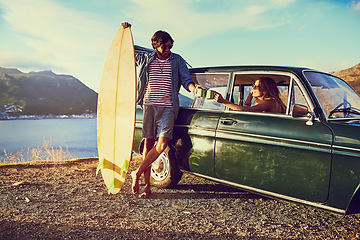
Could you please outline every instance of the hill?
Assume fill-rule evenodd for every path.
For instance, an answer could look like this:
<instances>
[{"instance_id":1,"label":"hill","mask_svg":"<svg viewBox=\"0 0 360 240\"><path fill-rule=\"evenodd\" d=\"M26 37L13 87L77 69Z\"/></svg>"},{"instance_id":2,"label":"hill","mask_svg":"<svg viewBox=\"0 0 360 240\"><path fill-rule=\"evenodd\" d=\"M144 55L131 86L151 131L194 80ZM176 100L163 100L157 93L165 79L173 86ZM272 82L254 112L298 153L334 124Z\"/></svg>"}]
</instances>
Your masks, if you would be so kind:
<instances>
[{"instance_id":1,"label":"hill","mask_svg":"<svg viewBox=\"0 0 360 240\"><path fill-rule=\"evenodd\" d=\"M0 67L0 112L6 112L12 115L25 115L29 114L36 115L43 115L56 114L54 115L70 114L95 113L97 104L97 93L85 85L80 81L74 77L69 75L58 75L50 71L45 71L25 73L15 69L4 68Z\"/></svg>"},{"instance_id":2,"label":"hill","mask_svg":"<svg viewBox=\"0 0 360 240\"><path fill-rule=\"evenodd\" d=\"M344 80L348 83L360 94L360 63L356 65L355 66L348 69L342 70L341 71L332 73L334 75Z\"/></svg>"},{"instance_id":3,"label":"hill","mask_svg":"<svg viewBox=\"0 0 360 240\"><path fill-rule=\"evenodd\" d=\"M23 73L17 69L0 67L0 112L6 112L11 115L47 115L51 114L60 115L80 114L85 113L96 113L97 101L97 93L82 83L81 81L70 75L58 75L50 71L46 71ZM337 72L331 73L345 80L360 94L360 63L353 67Z\"/></svg>"}]
</instances>

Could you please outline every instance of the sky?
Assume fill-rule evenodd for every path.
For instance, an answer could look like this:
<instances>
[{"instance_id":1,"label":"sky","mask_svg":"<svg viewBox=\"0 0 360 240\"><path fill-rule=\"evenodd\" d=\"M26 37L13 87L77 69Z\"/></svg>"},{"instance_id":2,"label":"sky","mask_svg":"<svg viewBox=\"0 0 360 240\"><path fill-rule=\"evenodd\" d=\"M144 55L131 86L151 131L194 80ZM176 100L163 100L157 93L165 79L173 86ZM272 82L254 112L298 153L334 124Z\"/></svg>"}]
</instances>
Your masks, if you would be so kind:
<instances>
[{"instance_id":1,"label":"sky","mask_svg":"<svg viewBox=\"0 0 360 240\"><path fill-rule=\"evenodd\" d=\"M132 23L132 31L135 44L151 48L150 40L154 32L161 29L169 32L175 41L172 51L178 53L193 67L235 65L273 65L307 67L326 72L337 71L348 68L360 63L360 0L195 0L64 0L0 0L0 67L16 68L24 72L50 70L58 74L72 75L97 92L99 91L101 75L104 62L111 41L123 21Z\"/></svg>"}]
</instances>

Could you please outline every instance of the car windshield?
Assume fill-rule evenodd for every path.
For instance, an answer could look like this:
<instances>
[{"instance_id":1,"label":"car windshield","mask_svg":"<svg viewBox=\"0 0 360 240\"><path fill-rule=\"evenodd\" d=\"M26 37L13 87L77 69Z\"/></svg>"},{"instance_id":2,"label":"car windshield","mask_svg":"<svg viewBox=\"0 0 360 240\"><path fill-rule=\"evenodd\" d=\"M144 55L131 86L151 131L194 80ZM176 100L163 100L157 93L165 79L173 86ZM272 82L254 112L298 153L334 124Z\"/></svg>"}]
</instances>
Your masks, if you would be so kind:
<instances>
[{"instance_id":1,"label":"car windshield","mask_svg":"<svg viewBox=\"0 0 360 240\"><path fill-rule=\"evenodd\" d=\"M323 108L328 118L360 118L360 96L347 84L342 80L336 77L322 73L316 72L306 71L304 74L309 81Z\"/></svg>"}]
</instances>

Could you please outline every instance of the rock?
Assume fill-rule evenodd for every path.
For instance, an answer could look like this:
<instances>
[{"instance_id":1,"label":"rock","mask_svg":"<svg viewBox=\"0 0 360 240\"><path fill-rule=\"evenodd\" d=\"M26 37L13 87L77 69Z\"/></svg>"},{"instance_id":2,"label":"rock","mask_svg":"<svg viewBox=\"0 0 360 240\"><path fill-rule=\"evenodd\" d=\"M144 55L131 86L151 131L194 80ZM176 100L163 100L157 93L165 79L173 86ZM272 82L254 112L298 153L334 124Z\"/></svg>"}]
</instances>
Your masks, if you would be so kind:
<instances>
[{"instance_id":1,"label":"rock","mask_svg":"<svg viewBox=\"0 0 360 240\"><path fill-rule=\"evenodd\" d=\"M30 185L30 183L26 181L20 181L18 182L13 183L15 184L11 184L14 186L26 185Z\"/></svg>"}]
</instances>

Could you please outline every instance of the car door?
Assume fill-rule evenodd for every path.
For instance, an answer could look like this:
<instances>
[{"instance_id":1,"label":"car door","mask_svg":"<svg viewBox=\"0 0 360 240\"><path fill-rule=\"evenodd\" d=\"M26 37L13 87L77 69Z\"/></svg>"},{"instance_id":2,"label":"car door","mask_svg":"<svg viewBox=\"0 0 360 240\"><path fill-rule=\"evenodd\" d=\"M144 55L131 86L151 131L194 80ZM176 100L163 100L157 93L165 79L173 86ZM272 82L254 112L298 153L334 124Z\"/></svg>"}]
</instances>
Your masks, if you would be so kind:
<instances>
[{"instance_id":1,"label":"car door","mask_svg":"<svg viewBox=\"0 0 360 240\"><path fill-rule=\"evenodd\" d=\"M179 98L181 107L178 118L175 123L174 139L176 148L176 156L181 169L204 175L215 178L214 163L215 134L219 119L223 111L224 107L220 104L209 98L201 97L194 97L192 93L189 93L181 89ZM193 81L202 88L208 90L214 90L226 96L230 75L229 73L197 73L192 75Z\"/></svg>"},{"instance_id":2,"label":"car door","mask_svg":"<svg viewBox=\"0 0 360 240\"><path fill-rule=\"evenodd\" d=\"M300 81L291 75L286 75L289 79L287 106L287 114L256 113L239 111L225 111L220 118L216 134L215 161L215 171L218 178L251 190L277 196L278 194L311 201L323 202L327 199L331 165L331 154L332 134L328 127L318 120L309 123L309 117L301 117L295 118L290 115L291 109L294 104L307 104L310 110L313 107L308 98L304 88L300 85ZM275 78L284 78L280 73L272 74L266 73L266 75ZM235 79L246 79L245 75L235 75ZM244 90L243 86L238 88Z\"/></svg>"}]
</instances>

